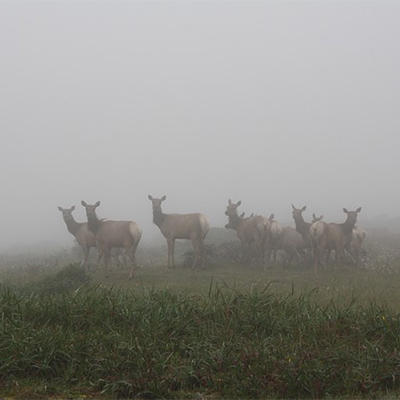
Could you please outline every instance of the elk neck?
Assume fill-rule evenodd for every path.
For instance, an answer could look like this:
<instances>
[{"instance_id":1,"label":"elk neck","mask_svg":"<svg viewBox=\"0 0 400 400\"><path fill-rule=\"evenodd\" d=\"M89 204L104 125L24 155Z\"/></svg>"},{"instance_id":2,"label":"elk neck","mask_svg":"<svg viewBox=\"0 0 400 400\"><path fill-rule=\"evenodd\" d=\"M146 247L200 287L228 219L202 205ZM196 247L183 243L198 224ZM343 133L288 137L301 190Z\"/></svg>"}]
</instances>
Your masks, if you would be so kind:
<instances>
[{"instance_id":1,"label":"elk neck","mask_svg":"<svg viewBox=\"0 0 400 400\"><path fill-rule=\"evenodd\" d=\"M309 231L311 224L305 222L302 216L299 217L301 218L295 219L295 224L297 231L301 233L304 237L305 234L307 236L309 233Z\"/></svg>"},{"instance_id":2,"label":"elk neck","mask_svg":"<svg viewBox=\"0 0 400 400\"><path fill-rule=\"evenodd\" d=\"M241 221L240 217L237 215L230 215L228 216L229 222L229 224L232 229L237 229Z\"/></svg>"},{"instance_id":3,"label":"elk neck","mask_svg":"<svg viewBox=\"0 0 400 400\"><path fill-rule=\"evenodd\" d=\"M100 222L95 214L94 216L88 217L88 225L89 229L93 234L97 234L98 231L101 224L101 220Z\"/></svg>"},{"instance_id":4,"label":"elk neck","mask_svg":"<svg viewBox=\"0 0 400 400\"><path fill-rule=\"evenodd\" d=\"M76 236L81 226L81 224L75 221L73 217L71 215L71 219L69 219L65 221L67 226L68 231L73 235Z\"/></svg>"},{"instance_id":5,"label":"elk neck","mask_svg":"<svg viewBox=\"0 0 400 400\"><path fill-rule=\"evenodd\" d=\"M153 209L153 223L159 227L161 226L165 219L167 215L162 212L161 208L156 208L158 209Z\"/></svg>"},{"instance_id":6,"label":"elk neck","mask_svg":"<svg viewBox=\"0 0 400 400\"><path fill-rule=\"evenodd\" d=\"M341 224L339 224L344 234L345 233L347 235L351 235L351 234L356 222L355 220L351 221L348 217L345 222Z\"/></svg>"}]
</instances>

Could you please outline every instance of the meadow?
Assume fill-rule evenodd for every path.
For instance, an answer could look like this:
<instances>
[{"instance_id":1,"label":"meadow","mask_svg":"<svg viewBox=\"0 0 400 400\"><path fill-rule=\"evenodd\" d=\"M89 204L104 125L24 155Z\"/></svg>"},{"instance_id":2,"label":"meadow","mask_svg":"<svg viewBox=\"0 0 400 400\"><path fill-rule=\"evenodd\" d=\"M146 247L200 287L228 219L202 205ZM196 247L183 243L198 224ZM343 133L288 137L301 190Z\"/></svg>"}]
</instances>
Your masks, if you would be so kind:
<instances>
[{"instance_id":1,"label":"meadow","mask_svg":"<svg viewBox=\"0 0 400 400\"><path fill-rule=\"evenodd\" d=\"M107 280L102 269L85 273L78 263L79 255L75 248L43 256L0 258L0 312L1 318L0 349L0 396L15 398L181 398L207 399L226 398L327 398L396 397L400 392L400 260L397 237L381 233L369 236L366 246L368 258L358 267L350 260L341 266L324 268L316 278L311 269L282 263L263 270L244 266L239 262L240 252L236 242L213 238L208 247L207 266L203 271L190 270L191 249L183 243L177 247L179 266L171 270L165 269L166 247L162 244L141 247L138 257L134 280L128 281L129 270L114 268Z\"/></svg>"}]
</instances>

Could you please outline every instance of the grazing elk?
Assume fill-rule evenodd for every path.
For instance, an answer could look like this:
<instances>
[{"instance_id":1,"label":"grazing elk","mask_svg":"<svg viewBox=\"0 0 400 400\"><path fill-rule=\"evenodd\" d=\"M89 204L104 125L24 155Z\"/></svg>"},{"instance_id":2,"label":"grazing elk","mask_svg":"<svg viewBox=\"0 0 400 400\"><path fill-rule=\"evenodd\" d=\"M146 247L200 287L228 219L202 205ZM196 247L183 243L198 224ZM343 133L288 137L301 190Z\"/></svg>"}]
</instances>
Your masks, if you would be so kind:
<instances>
[{"instance_id":1,"label":"grazing elk","mask_svg":"<svg viewBox=\"0 0 400 400\"><path fill-rule=\"evenodd\" d=\"M57 208L62 212L63 218L67 226L68 231L74 236L77 242L82 249L84 257L82 265L86 271L87 269L88 259L91 247L96 247L96 239L94 234L90 230L87 222L81 223L76 222L71 213L75 210L75 206L68 209L60 207ZM98 265L100 261L100 255L97 264Z\"/></svg>"},{"instance_id":2,"label":"grazing elk","mask_svg":"<svg viewBox=\"0 0 400 400\"><path fill-rule=\"evenodd\" d=\"M224 215L228 216L229 222L224 227L236 230L239 239L241 243L244 263L250 260L253 255L257 266L262 266L264 257L266 237L268 232L269 222L265 217L259 216L253 216L246 218L238 215L237 208L241 205L241 201L239 201L235 204L229 198L227 208Z\"/></svg>"},{"instance_id":3,"label":"grazing elk","mask_svg":"<svg viewBox=\"0 0 400 400\"><path fill-rule=\"evenodd\" d=\"M131 269L129 279L133 279L134 267L136 264L135 256L136 250L142 235L142 231L138 224L133 221L121 221L99 220L96 213L96 208L101 205L99 201L93 205L89 205L83 201L80 203L85 207L88 220L88 226L91 232L95 235L97 248L101 258L104 254L105 260L105 273L108 278L111 260L111 248L124 248L129 257L131 262Z\"/></svg>"},{"instance_id":4,"label":"grazing elk","mask_svg":"<svg viewBox=\"0 0 400 400\"><path fill-rule=\"evenodd\" d=\"M310 232L314 256L314 272L317 276L317 269L318 265L321 261L322 254L335 250L335 263L337 264L339 260L344 258L344 251L346 247L348 247L351 242L353 229L357 220L357 215L361 210L361 206L355 211L349 211L345 208L342 210L347 214L347 218L345 222L340 224L334 223L326 223L322 221L318 221L311 225Z\"/></svg>"},{"instance_id":5,"label":"grazing elk","mask_svg":"<svg viewBox=\"0 0 400 400\"><path fill-rule=\"evenodd\" d=\"M187 239L191 240L194 250L195 255L192 268L200 267L204 268L205 254L204 240L209 230L209 224L205 216L199 213L183 214L166 214L162 212L161 203L166 200L166 196L164 196L160 199L148 195L148 199L152 202L153 218L154 224L158 226L162 234L167 239L168 253L168 268L175 266L174 257L174 248L176 239Z\"/></svg>"}]
</instances>

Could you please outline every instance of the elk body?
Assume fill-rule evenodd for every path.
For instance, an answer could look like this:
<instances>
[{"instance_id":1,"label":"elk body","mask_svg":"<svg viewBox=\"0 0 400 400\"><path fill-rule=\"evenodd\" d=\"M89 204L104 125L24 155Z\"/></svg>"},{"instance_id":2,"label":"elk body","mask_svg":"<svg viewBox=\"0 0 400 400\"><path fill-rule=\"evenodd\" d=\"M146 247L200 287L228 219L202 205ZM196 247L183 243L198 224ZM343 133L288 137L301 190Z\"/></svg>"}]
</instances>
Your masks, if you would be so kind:
<instances>
[{"instance_id":1,"label":"elk body","mask_svg":"<svg viewBox=\"0 0 400 400\"><path fill-rule=\"evenodd\" d=\"M86 271L87 269L88 259L91 247L96 247L96 239L94 234L90 230L87 223L80 223L76 222L72 214L75 209L75 206L70 207L72 208L66 209L61 207L57 207L62 213L63 218L67 226L68 231L74 236L77 242L82 249L84 257L82 265ZM97 263L97 265L100 261L100 256Z\"/></svg>"},{"instance_id":2,"label":"elk body","mask_svg":"<svg viewBox=\"0 0 400 400\"><path fill-rule=\"evenodd\" d=\"M314 271L316 276L317 272L318 264L321 263L321 258L324 253L335 250L335 263L344 258L344 251L346 247L348 247L351 242L353 229L357 220L357 216L361 209L361 207L354 211L349 211L345 208L342 210L347 214L347 218L345 222L340 224L334 223L326 223L322 221L318 221L311 225L310 232L314 256Z\"/></svg>"},{"instance_id":3,"label":"elk body","mask_svg":"<svg viewBox=\"0 0 400 400\"><path fill-rule=\"evenodd\" d=\"M168 267L175 267L174 256L175 239L186 239L191 240L194 250L195 256L192 268L203 268L205 259L205 252L204 241L209 229L209 224L205 216L201 213L181 214L167 214L162 212L161 203L166 200L166 196L164 196L160 199L148 195L148 199L152 202L153 218L154 224L158 226L162 234L167 241L168 251Z\"/></svg>"},{"instance_id":4,"label":"elk body","mask_svg":"<svg viewBox=\"0 0 400 400\"><path fill-rule=\"evenodd\" d=\"M246 264L253 256L257 265L262 267L264 255L266 239L268 234L269 222L267 218L260 216L255 216L244 218L238 215L237 208L241 205L241 201L238 201L235 205L229 198L227 208L225 212L229 219L228 224L224 227L236 230L239 239L241 243L243 255L243 260Z\"/></svg>"},{"instance_id":5,"label":"elk body","mask_svg":"<svg viewBox=\"0 0 400 400\"><path fill-rule=\"evenodd\" d=\"M128 279L133 279L134 267L136 264L135 256L136 250L142 235L142 231L138 224L133 221L121 221L99 220L96 213L96 208L100 205L100 201L93 205L89 205L83 201L80 203L85 207L88 220L88 226L91 232L95 235L97 248L101 258L104 254L105 260L105 273L108 277L111 260L111 248L123 248L130 258L131 264L131 271Z\"/></svg>"}]
</instances>

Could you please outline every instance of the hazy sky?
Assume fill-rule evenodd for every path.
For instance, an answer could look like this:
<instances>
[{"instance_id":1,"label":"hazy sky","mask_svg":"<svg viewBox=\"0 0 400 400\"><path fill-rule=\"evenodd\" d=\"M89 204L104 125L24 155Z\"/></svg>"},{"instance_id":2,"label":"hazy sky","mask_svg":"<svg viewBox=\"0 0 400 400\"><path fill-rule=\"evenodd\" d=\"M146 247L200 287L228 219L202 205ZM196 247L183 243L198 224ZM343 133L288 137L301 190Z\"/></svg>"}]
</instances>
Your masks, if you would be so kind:
<instances>
[{"instance_id":1,"label":"hazy sky","mask_svg":"<svg viewBox=\"0 0 400 400\"><path fill-rule=\"evenodd\" d=\"M399 172L400 168L400 3L392 1L284 1L183 1L103 2L89 1L27 2L1 1L0 6L0 154L1 200L0 249L19 241L30 243L45 240L55 240L68 244L73 241L56 206L76 206L75 216L78 221L86 220L80 200L92 203L101 200L99 216L114 219L133 219L142 226L145 238L160 233L152 223L151 205L146 195L168 196L163 209L167 212L203 212L213 226L222 226L227 222L224 213L228 198L242 201L242 211L268 214L274 212L278 220L291 220L291 202L300 207L307 204L306 219L314 212L342 221L345 216L340 210L364 207L359 220L383 213L400 216Z\"/></svg>"}]
</instances>

